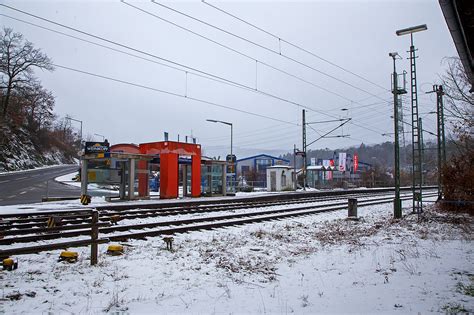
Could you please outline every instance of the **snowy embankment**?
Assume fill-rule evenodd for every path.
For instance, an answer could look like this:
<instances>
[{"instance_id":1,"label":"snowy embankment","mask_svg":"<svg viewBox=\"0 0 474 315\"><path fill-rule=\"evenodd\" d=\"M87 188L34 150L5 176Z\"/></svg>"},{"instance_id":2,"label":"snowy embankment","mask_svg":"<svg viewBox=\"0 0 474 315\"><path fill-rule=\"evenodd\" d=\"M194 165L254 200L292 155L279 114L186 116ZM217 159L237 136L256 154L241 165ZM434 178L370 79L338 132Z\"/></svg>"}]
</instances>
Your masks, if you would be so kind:
<instances>
[{"instance_id":1,"label":"snowy embankment","mask_svg":"<svg viewBox=\"0 0 474 315\"><path fill-rule=\"evenodd\" d=\"M160 237L130 241L123 256L109 256L105 254L107 245L100 245L99 266L89 267L89 248L77 248L80 256L78 263L57 262L59 251L19 257L19 269L11 272L0 272L3 288L0 312L11 313L71 312L76 313L99 313L103 311L127 311L131 313L278 313L415 313L440 312L460 310L474 311L474 278L472 235L472 217L428 211L419 220L412 214L399 221L391 220L392 205L388 204L359 208L360 221L345 221L346 210L271 222L185 234L175 236L174 252L167 251Z\"/></svg>"},{"instance_id":2,"label":"snowy embankment","mask_svg":"<svg viewBox=\"0 0 474 315\"><path fill-rule=\"evenodd\" d=\"M47 149L39 147L39 143L34 143L33 138L28 130L21 128L13 130L5 126L1 131L3 136L8 140L1 148L0 163L0 172L23 170L32 169L44 166L73 163L75 159L71 156L54 146Z\"/></svg>"}]
</instances>

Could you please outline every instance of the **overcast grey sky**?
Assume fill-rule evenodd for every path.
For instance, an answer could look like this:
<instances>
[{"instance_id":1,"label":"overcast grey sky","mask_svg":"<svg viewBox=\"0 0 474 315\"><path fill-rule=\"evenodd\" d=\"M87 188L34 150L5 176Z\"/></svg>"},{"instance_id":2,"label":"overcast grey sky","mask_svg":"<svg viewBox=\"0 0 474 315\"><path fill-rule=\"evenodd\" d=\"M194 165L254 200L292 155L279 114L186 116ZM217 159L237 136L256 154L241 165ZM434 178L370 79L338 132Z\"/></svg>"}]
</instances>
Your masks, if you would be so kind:
<instances>
[{"instance_id":1,"label":"overcast grey sky","mask_svg":"<svg viewBox=\"0 0 474 315\"><path fill-rule=\"evenodd\" d=\"M309 149L345 147L365 143L377 143L394 139L381 134L393 131L390 83L392 60L387 54L395 50L404 58L397 63L398 71L409 70L408 54L409 36L397 37L394 30L420 24L428 24L428 31L415 34L415 46L419 49L417 63L421 114L435 109L435 97L425 94L444 72L442 57L457 55L437 1L305 1L297 2L265 1L237 1L229 2L208 0L208 2L310 51L377 84L370 83L294 48L274 38L222 13L199 1L162 2L168 6L274 50L299 61L302 65L185 17L148 1L128 1L133 5L192 30L251 57L245 57L117 1L4 1L0 2L42 17L79 29L169 60L264 92L310 108L307 121L329 120L333 117L352 117L354 124L348 124L333 135L349 134L351 138L323 139ZM84 122L84 134L103 134L112 143L139 143L163 140L163 132L168 131L172 140L193 134L202 145L206 155L225 155L229 146L229 128L224 125L209 123L206 119L224 120L234 123L234 143L238 157L259 152L276 154L291 151L295 143L301 148L301 107L261 94L195 76L189 68L171 69L155 63L126 55L45 30L0 15L1 24L21 33L60 65L199 99L276 119L272 120L138 87L131 86L57 68L54 72L36 72L45 87L56 95L56 114L63 116L67 114ZM137 55L156 62L166 62L95 39L0 6L0 13ZM308 143L322 133L335 127L337 123L313 125L316 130L308 129ZM425 129L435 131L435 116L422 114ZM307 80L309 84L269 68L262 62Z\"/></svg>"}]
</instances>

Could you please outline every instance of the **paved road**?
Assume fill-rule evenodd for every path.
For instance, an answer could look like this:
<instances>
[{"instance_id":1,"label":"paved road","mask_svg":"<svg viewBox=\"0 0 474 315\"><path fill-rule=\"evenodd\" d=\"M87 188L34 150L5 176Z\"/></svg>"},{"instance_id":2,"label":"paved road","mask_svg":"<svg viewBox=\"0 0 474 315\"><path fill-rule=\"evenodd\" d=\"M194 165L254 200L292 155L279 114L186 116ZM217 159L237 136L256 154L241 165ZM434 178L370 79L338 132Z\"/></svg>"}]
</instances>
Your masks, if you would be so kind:
<instances>
[{"instance_id":1,"label":"paved road","mask_svg":"<svg viewBox=\"0 0 474 315\"><path fill-rule=\"evenodd\" d=\"M54 181L55 178L78 170L78 165L65 165L50 168L34 170L23 172L0 175L0 205L4 205L23 204L41 202L42 197L47 196L61 197L74 196L80 197L80 188L64 184Z\"/></svg>"}]
</instances>

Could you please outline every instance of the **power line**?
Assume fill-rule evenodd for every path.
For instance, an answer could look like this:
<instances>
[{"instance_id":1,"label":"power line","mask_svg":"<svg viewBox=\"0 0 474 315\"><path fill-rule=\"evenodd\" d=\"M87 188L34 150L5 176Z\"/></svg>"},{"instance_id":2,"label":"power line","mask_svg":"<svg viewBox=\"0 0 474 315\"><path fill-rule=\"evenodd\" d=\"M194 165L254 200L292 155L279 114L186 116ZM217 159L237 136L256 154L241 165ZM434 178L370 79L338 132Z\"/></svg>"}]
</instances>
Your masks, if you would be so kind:
<instances>
[{"instance_id":1,"label":"power line","mask_svg":"<svg viewBox=\"0 0 474 315\"><path fill-rule=\"evenodd\" d=\"M44 21L74 31L112 44L161 60L204 74L204 75L197 74L193 72L188 72L184 70L174 67L159 63L157 63L163 65L182 71L221 83L227 84L232 86L237 87L260 94L277 99L281 101L289 103L299 107L305 108L332 118L340 118L338 117L327 113L280 97L275 95L258 90L255 90L251 87L225 78L178 63L132 47L77 29L39 16L27 12L1 3L0 5ZM32 23L26 22L26 23L73 38L78 39L93 44L132 56L148 61L151 60L144 58L105 46L88 41L77 37L36 25ZM352 124L365 129L380 133L380 132L365 126L351 122ZM385 130L379 130L384 134Z\"/></svg>"},{"instance_id":2,"label":"power line","mask_svg":"<svg viewBox=\"0 0 474 315\"><path fill-rule=\"evenodd\" d=\"M208 37L198 33L188 28L182 26L178 24L159 16L146 10L131 4L123 0L121 0L122 3L144 13L154 17L164 22L168 23L172 25L188 32L194 35L209 41L219 46L229 50L239 55L256 62L258 64L260 64L279 72L313 86L324 91L337 96L346 100L350 101L352 100L336 92L330 90L322 86L316 84L298 76L281 69L277 67L271 65L261 60L244 53L227 45L221 43ZM168 8L171 10L178 12L190 18L198 20L202 23L212 26L208 23L200 20L186 14L180 12L158 3L152 2L158 5ZM265 49L265 47L255 43L256 45ZM227 31L217 28L222 31L228 33ZM239 38L243 39L242 37L238 36ZM254 89L258 90L257 88Z\"/></svg>"},{"instance_id":3,"label":"power line","mask_svg":"<svg viewBox=\"0 0 474 315\"><path fill-rule=\"evenodd\" d=\"M306 145L306 147L308 147L328 135L339 128L343 126L351 120L350 118L348 119L347 119L336 127L334 128L322 135L320 137Z\"/></svg>"},{"instance_id":4,"label":"power line","mask_svg":"<svg viewBox=\"0 0 474 315\"><path fill-rule=\"evenodd\" d=\"M193 34L197 36L205 39L234 52L271 68L286 74L302 81L310 84L319 88L321 87L313 84L313 83L287 72L263 62L255 58L245 54L239 51L193 31L188 28L184 27L143 9L128 3L123 0L121 2L142 12ZM162 4L156 2L152 0L152 3L168 9L211 27L228 34L253 44L259 47L275 53L275 51L252 41L218 27L187 14ZM380 99L389 104L389 102L385 100L378 95L369 92L344 81L338 79L332 76L313 68L290 57L283 55L282 56L297 63L321 73L341 82L363 91L372 96ZM331 91L327 89L323 88L324 90L341 97L352 102L352 100ZM375 131L374 129L368 128L358 124L352 123L353 125L370 130ZM360 107L367 107L373 105L363 105ZM327 116L335 118L336 117L323 113ZM320 110L316 112L322 113Z\"/></svg>"},{"instance_id":5,"label":"power line","mask_svg":"<svg viewBox=\"0 0 474 315\"><path fill-rule=\"evenodd\" d=\"M210 41L222 47L229 49L234 52L238 54L246 57L250 59L270 67L276 70L281 71L294 77L304 81L309 82L296 76L267 64L232 48L207 37L197 33L187 28L170 21L148 11L128 3L123 0L121 0L122 3L129 6L134 8L144 13L175 26L179 28L187 31L195 35ZM227 31L221 29L201 20L161 4L151 1L158 5L162 6L193 19L222 31L229 34L233 34ZM334 78L339 81L347 84L355 88L363 91L374 97L378 98L388 103L388 102L379 96L380 95L373 94L344 81ZM307 65L285 55L284 57L293 61L300 64L313 69L311 66ZM352 123L353 125L373 131L379 133L372 128L368 128L362 125L358 124ZM329 117L336 118L335 116L326 113L321 111L317 111L311 108L308 109L321 113ZM239 36L234 34L238 38L244 39ZM353 101L343 96L346 100ZM315 69L315 71L320 72L319 70ZM260 47L264 47L256 43ZM271 48L270 51L275 52L271 50Z\"/></svg>"},{"instance_id":6,"label":"power line","mask_svg":"<svg viewBox=\"0 0 474 315\"><path fill-rule=\"evenodd\" d=\"M288 41L283 39L279 36L276 35L241 18L205 1L206 0L202 0L202 4L203 3L219 11L240 21L262 32L275 38L279 41L279 46L281 42L283 42L308 54L333 66L348 73L357 77L365 81L386 91L387 92L391 92L384 87L368 79L345 68L318 55L300 46ZM279 54L281 55L281 48ZM151 1L155 2L154 0Z\"/></svg>"},{"instance_id":7,"label":"power line","mask_svg":"<svg viewBox=\"0 0 474 315\"><path fill-rule=\"evenodd\" d=\"M27 21L17 18L4 14L0 14L0 15L8 18L14 20L45 30L58 34L75 39L81 41L100 47L136 58L146 61L150 62L182 72L187 72L180 68L172 66L150 59L143 57L121 50L108 46L100 44L95 42L62 32ZM217 81L218 83L222 81L214 79L206 76L200 75L196 73L191 73L194 75L211 80Z\"/></svg>"},{"instance_id":8,"label":"power line","mask_svg":"<svg viewBox=\"0 0 474 315\"><path fill-rule=\"evenodd\" d=\"M344 80L338 78L334 76L309 65L298 60L288 56L262 45L243 37L197 18L172 8L156 2L152 0L152 3L163 7L194 20L239 39L245 41L265 50L281 56L286 59L312 70L318 73L349 86L353 88L364 92L375 97L377 97L376 95L366 90L356 86ZM153 16L161 20L176 26L180 28L188 31L198 36L205 38L210 41L216 43L216 41L201 35L195 32L177 24L156 15L148 11L125 2L124 0L121 0L121 2L130 6L138 10ZM227 48L235 52L235 49L229 47L221 44L217 43L219 45ZM257 59L252 57L246 56L251 59L255 60ZM242 53L238 52L237 53L242 55ZM203 1L205 4L209 4ZM376 85L380 87L377 83ZM363 80L367 81L366 79Z\"/></svg>"},{"instance_id":9,"label":"power line","mask_svg":"<svg viewBox=\"0 0 474 315\"><path fill-rule=\"evenodd\" d=\"M193 97L187 96L172 92L151 87L131 82L102 75L90 72L69 67L56 64L51 64L56 67L83 74L116 82L157 92L177 97L179 97L210 105L213 106L228 109L234 111L251 115L283 123L297 126L297 124L292 122L286 121L276 118L252 112L239 109L233 107L220 104Z\"/></svg>"},{"instance_id":10,"label":"power line","mask_svg":"<svg viewBox=\"0 0 474 315\"><path fill-rule=\"evenodd\" d=\"M234 137L244 138L248 137L252 137L257 134L262 134L262 130L264 134L266 132L269 130L274 129L278 127L279 129L280 127L285 124L275 124L277 125L268 126L266 127L253 130L249 130L242 132L234 132ZM206 138L201 137L200 139L213 142L216 140L227 140L229 136L220 136L218 137L214 137Z\"/></svg>"},{"instance_id":11,"label":"power line","mask_svg":"<svg viewBox=\"0 0 474 315\"><path fill-rule=\"evenodd\" d=\"M381 88L387 91L385 87L383 87L378 84L366 79L363 77L352 72L317 55L297 45L285 40L280 37L265 30L257 26L234 15L203 0L202 1L203 3L236 19L265 33L296 48L301 50L315 57L343 70L356 76ZM211 26L212 28L214 26L195 18L168 7L160 4L162 6L201 22ZM311 67L289 57L285 56L280 52L279 54L291 60L311 68ZM351 121L351 124L367 129L377 132L373 129L366 127L362 126ZM377 95L375 95L362 89L359 89L362 91L380 99L383 100L382 98ZM220 30L242 39L243 38L237 35L221 29L217 27L216 28ZM432 132L424 129L422 130L432 135L436 135ZM411 124L405 121L401 120L400 121L411 126ZM271 49L267 48L266 49L272 52L277 53L277 52ZM251 43L256 44L250 41L243 39ZM348 84L346 83L348 82L342 81L340 82ZM156 4L158 4L153 0L151 1ZM387 104L390 102L384 100ZM349 84L350 86L354 87L353 85ZM257 44L255 45L262 46ZM331 78L335 77L330 76ZM322 73L326 75L328 74Z\"/></svg>"},{"instance_id":12,"label":"power line","mask_svg":"<svg viewBox=\"0 0 474 315\"><path fill-rule=\"evenodd\" d=\"M103 41L124 48L173 64L203 74L205 78L212 77L218 80L213 81L224 83L232 86L241 88L259 94L269 97L303 108L334 118L334 116L308 106L259 90L256 90L252 87L206 72L180 63L149 53L136 48L131 47L90 33L50 20L27 12L1 3L0 5L33 17L56 25ZM187 72L195 75L195 73Z\"/></svg>"},{"instance_id":13,"label":"power line","mask_svg":"<svg viewBox=\"0 0 474 315\"><path fill-rule=\"evenodd\" d=\"M79 37L68 34L58 31L39 25L19 19L4 14L0 14L1 15L12 19L18 21L37 27L46 30L62 35L75 39L91 44L108 49L121 53L137 58L154 63L180 71L185 72L185 71L179 68L171 66L149 59L145 58L132 54L107 46L90 41ZM221 80L216 80L211 78L194 73L191 74L214 81L221 82ZM364 128L372 131L373 129ZM359 127L363 127L360 124Z\"/></svg>"}]
</instances>

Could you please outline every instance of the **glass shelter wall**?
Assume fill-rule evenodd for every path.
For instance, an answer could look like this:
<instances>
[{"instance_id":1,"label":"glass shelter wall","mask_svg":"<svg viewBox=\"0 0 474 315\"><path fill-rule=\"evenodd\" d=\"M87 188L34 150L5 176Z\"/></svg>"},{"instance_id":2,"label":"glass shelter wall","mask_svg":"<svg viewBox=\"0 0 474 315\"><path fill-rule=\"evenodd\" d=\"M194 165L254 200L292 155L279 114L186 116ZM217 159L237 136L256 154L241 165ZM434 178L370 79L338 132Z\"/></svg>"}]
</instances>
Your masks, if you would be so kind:
<instances>
[{"instance_id":1,"label":"glass shelter wall","mask_svg":"<svg viewBox=\"0 0 474 315\"><path fill-rule=\"evenodd\" d=\"M224 172L225 164L217 164L212 163L208 164L201 165L201 179L202 191L205 195L209 196L216 195L223 195L223 190L225 183L223 182L224 178Z\"/></svg>"}]
</instances>

